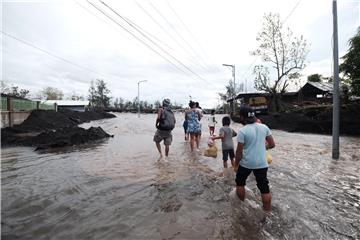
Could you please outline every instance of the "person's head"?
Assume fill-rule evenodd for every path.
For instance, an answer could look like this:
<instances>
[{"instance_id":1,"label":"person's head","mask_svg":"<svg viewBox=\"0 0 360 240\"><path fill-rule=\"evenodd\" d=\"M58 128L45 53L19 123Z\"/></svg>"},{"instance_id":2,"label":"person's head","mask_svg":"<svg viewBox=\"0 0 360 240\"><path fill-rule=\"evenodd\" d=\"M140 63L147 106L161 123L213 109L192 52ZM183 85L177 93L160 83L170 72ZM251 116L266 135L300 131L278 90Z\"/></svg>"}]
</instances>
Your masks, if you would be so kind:
<instances>
[{"instance_id":1,"label":"person's head","mask_svg":"<svg viewBox=\"0 0 360 240\"><path fill-rule=\"evenodd\" d=\"M225 126L230 126L230 121L231 123L230 117L226 116L222 118L222 125Z\"/></svg>"},{"instance_id":2,"label":"person's head","mask_svg":"<svg viewBox=\"0 0 360 240\"><path fill-rule=\"evenodd\" d=\"M162 105L165 109L165 107L170 107L171 102L169 101L171 100L167 98L163 100Z\"/></svg>"},{"instance_id":3,"label":"person's head","mask_svg":"<svg viewBox=\"0 0 360 240\"><path fill-rule=\"evenodd\" d=\"M195 106L196 108L200 108L199 102L195 102Z\"/></svg>"},{"instance_id":4,"label":"person's head","mask_svg":"<svg viewBox=\"0 0 360 240\"><path fill-rule=\"evenodd\" d=\"M253 109L249 106L248 105L244 105L240 107L240 122L245 125L247 124L251 124L256 122L257 118L255 117L255 113Z\"/></svg>"},{"instance_id":5,"label":"person's head","mask_svg":"<svg viewBox=\"0 0 360 240\"><path fill-rule=\"evenodd\" d=\"M213 110L215 109L211 110L211 115L214 115L215 114L215 110Z\"/></svg>"},{"instance_id":6,"label":"person's head","mask_svg":"<svg viewBox=\"0 0 360 240\"><path fill-rule=\"evenodd\" d=\"M192 108L196 107L195 106L195 102L191 101L189 103L189 107Z\"/></svg>"}]
</instances>

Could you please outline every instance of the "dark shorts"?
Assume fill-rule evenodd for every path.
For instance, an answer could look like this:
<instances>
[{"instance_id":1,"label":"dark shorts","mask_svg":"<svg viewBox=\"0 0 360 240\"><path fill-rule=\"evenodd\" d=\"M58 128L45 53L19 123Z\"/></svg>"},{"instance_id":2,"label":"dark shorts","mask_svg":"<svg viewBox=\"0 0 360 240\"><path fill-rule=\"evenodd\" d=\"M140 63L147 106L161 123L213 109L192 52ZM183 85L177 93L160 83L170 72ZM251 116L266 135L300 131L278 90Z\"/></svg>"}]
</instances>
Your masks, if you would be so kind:
<instances>
[{"instance_id":1,"label":"dark shorts","mask_svg":"<svg viewBox=\"0 0 360 240\"><path fill-rule=\"evenodd\" d=\"M237 186L245 186L247 177L249 176L252 171L256 179L258 189L259 189L262 194L268 193L270 192L269 187L269 182L267 178L267 172L268 168L256 169L250 169L243 167L239 165L236 176L236 182Z\"/></svg>"},{"instance_id":2,"label":"dark shorts","mask_svg":"<svg viewBox=\"0 0 360 240\"><path fill-rule=\"evenodd\" d=\"M227 161L228 159L228 155L230 158L230 160L235 158L234 149L230 149L228 150L222 150L223 157L223 161Z\"/></svg>"},{"instance_id":3,"label":"dark shorts","mask_svg":"<svg viewBox=\"0 0 360 240\"><path fill-rule=\"evenodd\" d=\"M216 130L215 129L215 126L209 126L209 130L212 131Z\"/></svg>"}]
</instances>

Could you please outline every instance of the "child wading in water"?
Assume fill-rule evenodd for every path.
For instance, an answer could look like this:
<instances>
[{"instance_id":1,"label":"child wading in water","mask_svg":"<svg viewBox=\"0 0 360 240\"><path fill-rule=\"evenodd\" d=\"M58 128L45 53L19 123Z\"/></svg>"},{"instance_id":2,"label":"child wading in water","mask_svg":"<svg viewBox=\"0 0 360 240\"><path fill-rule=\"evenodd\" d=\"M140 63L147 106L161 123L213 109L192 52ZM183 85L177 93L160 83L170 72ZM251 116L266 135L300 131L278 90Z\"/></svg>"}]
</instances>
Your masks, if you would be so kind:
<instances>
[{"instance_id":1,"label":"child wading in water","mask_svg":"<svg viewBox=\"0 0 360 240\"><path fill-rule=\"evenodd\" d=\"M227 116L223 117L222 122L223 127L220 128L218 137L214 136L213 139L220 139L222 140L222 144L223 164L224 168L227 168L227 163L228 157L230 158L232 167L235 167L235 163L234 161L235 157L234 148L234 144L232 138L236 136L237 135L235 131L231 128L230 127L230 117Z\"/></svg>"},{"instance_id":2,"label":"child wading in water","mask_svg":"<svg viewBox=\"0 0 360 240\"><path fill-rule=\"evenodd\" d=\"M215 125L217 122L215 118L215 110L211 110L211 114L208 118L208 124L210 135L211 137L214 134L215 130Z\"/></svg>"}]
</instances>

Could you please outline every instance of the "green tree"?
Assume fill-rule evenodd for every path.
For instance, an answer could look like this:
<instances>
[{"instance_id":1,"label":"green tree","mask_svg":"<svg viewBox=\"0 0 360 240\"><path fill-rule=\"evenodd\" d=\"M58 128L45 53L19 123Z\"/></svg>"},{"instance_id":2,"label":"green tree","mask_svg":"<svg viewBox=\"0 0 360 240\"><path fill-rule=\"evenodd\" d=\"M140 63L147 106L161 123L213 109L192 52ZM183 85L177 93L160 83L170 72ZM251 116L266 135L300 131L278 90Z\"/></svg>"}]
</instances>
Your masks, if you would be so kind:
<instances>
[{"instance_id":1,"label":"green tree","mask_svg":"<svg viewBox=\"0 0 360 240\"><path fill-rule=\"evenodd\" d=\"M324 79L322 75L320 74L311 74L313 75L309 75L307 78L308 81L311 82L322 82Z\"/></svg>"},{"instance_id":2,"label":"green tree","mask_svg":"<svg viewBox=\"0 0 360 240\"><path fill-rule=\"evenodd\" d=\"M19 87L13 85L10 87L5 83L6 82L1 80L1 84L0 82L1 88L1 93L7 94L7 95L16 97L25 98L26 98L30 91L26 89L19 89Z\"/></svg>"},{"instance_id":3,"label":"green tree","mask_svg":"<svg viewBox=\"0 0 360 240\"><path fill-rule=\"evenodd\" d=\"M62 100L64 95L62 91L56 88L50 87L45 87L41 92L41 93L47 101L48 100Z\"/></svg>"},{"instance_id":4,"label":"green tree","mask_svg":"<svg viewBox=\"0 0 360 240\"><path fill-rule=\"evenodd\" d=\"M279 14L274 14L270 13L264 15L264 20L262 28L256 39L260 46L252 54L261 57L265 65L258 65L254 67L255 81L255 88L260 91L264 91L270 93L272 96L272 103L273 111L278 111L282 109L281 100L281 94L285 93L291 83L295 84L300 81L300 76L299 72L305 67L305 61L308 51L308 45L303 36L295 37L293 33L289 28L285 29L282 22L281 22Z\"/></svg>"},{"instance_id":5,"label":"green tree","mask_svg":"<svg viewBox=\"0 0 360 240\"><path fill-rule=\"evenodd\" d=\"M351 94L356 96L360 96L360 26L357 31L356 35L349 40L349 47L350 45L348 52L342 57L343 61L343 62L340 66L340 71L345 74L344 75L347 79L350 85L351 89Z\"/></svg>"},{"instance_id":6,"label":"green tree","mask_svg":"<svg viewBox=\"0 0 360 240\"><path fill-rule=\"evenodd\" d=\"M228 85L225 86L226 91L224 92L226 93L218 93L219 97L220 95L220 100L222 101L222 105L221 108L225 111L223 112L228 112L232 111L230 108L230 103L229 105L228 100L232 98L236 95L239 90L234 84L233 80L229 80Z\"/></svg>"},{"instance_id":7,"label":"green tree","mask_svg":"<svg viewBox=\"0 0 360 240\"><path fill-rule=\"evenodd\" d=\"M97 79L95 83L95 86L93 81L91 81L91 86L90 84L88 99L89 101L91 106L97 108L106 108L110 106L110 100L111 98L107 95L111 92L110 91L107 87L105 81L101 79Z\"/></svg>"}]
</instances>

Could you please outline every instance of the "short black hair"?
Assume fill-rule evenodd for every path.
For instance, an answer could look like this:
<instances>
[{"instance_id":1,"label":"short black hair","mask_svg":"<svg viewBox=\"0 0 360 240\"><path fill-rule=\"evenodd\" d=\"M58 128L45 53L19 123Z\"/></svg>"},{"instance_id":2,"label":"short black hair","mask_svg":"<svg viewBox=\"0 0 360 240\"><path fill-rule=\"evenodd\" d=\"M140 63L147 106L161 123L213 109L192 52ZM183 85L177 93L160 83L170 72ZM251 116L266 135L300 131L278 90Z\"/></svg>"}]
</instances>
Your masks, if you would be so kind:
<instances>
[{"instance_id":1,"label":"short black hair","mask_svg":"<svg viewBox=\"0 0 360 240\"><path fill-rule=\"evenodd\" d=\"M195 102L194 102L190 100L189 105L190 108L193 108L195 106Z\"/></svg>"},{"instance_id":2,"label":"short black hair","mask_svg":"<svg viewBox=\"0 0 360 240\"><path fill-rule=\"evenodd\" d=\"M215 114L215 110L213 108L211 111L211 114Z\"/></svg>"},{"instance_id":3,"label":"short black hair","mask_svg":"<svg viewBox=\"0 0 360 240\"><path fill-rule=\"evenodd\" d=\"M222 118L222 125L225 126L229 126L231 122L231 121L230 117L226 116Z\"/></svg>"}]
</instances>

